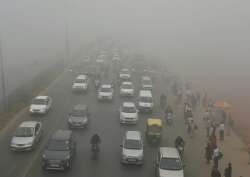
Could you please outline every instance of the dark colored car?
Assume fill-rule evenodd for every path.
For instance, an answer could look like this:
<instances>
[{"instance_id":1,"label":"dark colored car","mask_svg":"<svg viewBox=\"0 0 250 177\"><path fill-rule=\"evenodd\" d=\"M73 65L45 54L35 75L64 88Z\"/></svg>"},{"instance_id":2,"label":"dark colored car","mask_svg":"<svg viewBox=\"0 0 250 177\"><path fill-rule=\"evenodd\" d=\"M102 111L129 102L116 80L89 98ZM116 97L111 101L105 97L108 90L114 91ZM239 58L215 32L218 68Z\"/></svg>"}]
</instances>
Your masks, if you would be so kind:
<instances>
[{"instance_id":1,"label":"dark colored car","mask_svg":"<svg viewBox=\"0 0 250 177\"><path fill-rule=\"evenodd\" d=\"M77 104L79 105L75 105L72 110L70 114L69 113L68 124L69 128L84 128L88 125L89 121L89 117L90 113L89 112L88 107L87 105Z\"/></svg>"},{"instance_id":2,"label":"dark colored car","mask_svg":"<svg viewBox=\"0 0 250 177\"><path fill-rule=\"evenodd\" d=\"M66 170L71 168L73 158L74 158L76 151L76 143L73 138L72 131L68 130L57 130L52 136L49 141L44 152L42 156L42 168L45 170L49 169L60 170Z\"/></svg>"}]
</instances>

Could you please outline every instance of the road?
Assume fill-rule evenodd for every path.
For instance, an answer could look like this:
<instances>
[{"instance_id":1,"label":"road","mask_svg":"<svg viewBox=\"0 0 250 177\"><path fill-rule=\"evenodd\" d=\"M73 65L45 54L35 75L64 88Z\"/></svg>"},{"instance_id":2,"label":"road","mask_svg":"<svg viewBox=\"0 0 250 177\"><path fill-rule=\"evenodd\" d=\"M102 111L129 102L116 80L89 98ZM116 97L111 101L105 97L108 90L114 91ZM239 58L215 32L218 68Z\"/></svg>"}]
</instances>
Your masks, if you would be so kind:
<instances>
[{"instance_id":1,"label":"road","mask_svg":"<svg viewBox=\"0 0 250 177\"><path fill-rule=\"evenodd\" d=\"M126 130L139 130L144 133L145 127L145 120L150 117L160 117L161 115L158 104L160 95L163 91L166 92L167 86L162 82L161 78L156 77L153 94L155 99L156 106L153 115L141 114L137 126L120 126L118 116L118 109L120 104L124 99L119 97L117 89L115 93L115 99L110 103L101 103L97 101L96 94L94 90L93 85L87 94L73 94L71 91L71 85L74 78L69 73L65 72L47 89L48 94L53 97L53 108L49 114L44 117L30 117L27 110L22 111L17 117L15 122L11 123L4 131L0 132L0 150L1 154L0 165L1 177L54 177L58 176L73 177L80 177L84 176L91 177L110 177L114 176L127 177L137 177L139 176L150 177L154 176L153 163L154 155L157 149L146 144L145 151L145 162L143 166L130 166L120 164L121 152L120 144L121 144L123 135ZM73 166L71 170L64 173L60 172L44 171L41 168L41 155L48 140L52 133L58 129L67 129L67 116L73 105L79 103L84 103L89 105L91 116L90 126L84 130L74 130L75 138L77 142L77 155L73 162ZM21 153L14 153L10 151L9 144L11 136L18 124L24 120L39 120L43 122L44 134L43 139L33 152ZM185 173L185 177L200 177L202 173L208 173L208 169L202 160L203 158L203 148L204 141L197 138L194 140L188 140L185 155L184 163L186 164ZM164 125L162 146L173 146L174 139L179 135L185 136L185 129L182 117L182 108L178 106L175 110L175 126L168 128ZM91 160L89 139L96 131L100 134L102 139L101 148L101 152L98 161ZM134 80L134 83L139 83L139 80ZM170 100L174 99L169 95ZM208 175L202 175L205 177Z\"/></svg>"}]
</instances>

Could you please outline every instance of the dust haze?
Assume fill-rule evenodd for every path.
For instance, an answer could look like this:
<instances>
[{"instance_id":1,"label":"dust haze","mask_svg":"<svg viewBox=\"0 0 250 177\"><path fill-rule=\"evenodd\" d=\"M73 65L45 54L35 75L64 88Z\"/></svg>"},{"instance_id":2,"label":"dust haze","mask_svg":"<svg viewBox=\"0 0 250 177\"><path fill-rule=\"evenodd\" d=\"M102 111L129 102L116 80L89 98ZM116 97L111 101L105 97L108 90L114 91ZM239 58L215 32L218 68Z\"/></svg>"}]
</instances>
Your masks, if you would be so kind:
<instances>
[{"instance_id":1,"label":"dust haze","mask_svg":"<svg viewBox=\"0 0 250 177\"><path fill-rule=\"evenodd\" d=\"M199 87L206 88L213 96L239 102L244 101L249 107L249 96L250 80L249 61L250 51L250 1L246 0L174 0L160 0L156 1L138 0L108 0L102 1L90 0L0 0L0 32L3 52L8 80L8 91L31 78L53 63L65 57L65 21L68 23L70 50L71 58L82 52L84 47L91 41L104 37L111 39L119 43L125 44L132 50L150 56L156 56L164 60L169 67L184 78L191 80Z\"/></svg>"}]
</instances>

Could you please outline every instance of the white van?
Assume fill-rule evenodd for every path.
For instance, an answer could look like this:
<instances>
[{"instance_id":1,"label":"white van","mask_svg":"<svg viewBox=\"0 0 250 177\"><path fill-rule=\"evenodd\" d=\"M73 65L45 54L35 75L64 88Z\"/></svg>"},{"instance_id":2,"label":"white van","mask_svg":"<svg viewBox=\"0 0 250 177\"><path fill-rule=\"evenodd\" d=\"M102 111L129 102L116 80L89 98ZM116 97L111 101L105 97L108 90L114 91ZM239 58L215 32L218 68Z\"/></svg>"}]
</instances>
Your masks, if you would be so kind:
<instances>
[{"instance_id":1,"label":"white van","mask_svg":"<svg viewBox=\"0 0 250 177\"><path fill-rule=\"evenodd\" d=\"M149 90L142 90L139 92L138 103L138 108L140 112L152 112L153 110L154 104L152 94L153 93Z\"/></svg>"}]
</instances>

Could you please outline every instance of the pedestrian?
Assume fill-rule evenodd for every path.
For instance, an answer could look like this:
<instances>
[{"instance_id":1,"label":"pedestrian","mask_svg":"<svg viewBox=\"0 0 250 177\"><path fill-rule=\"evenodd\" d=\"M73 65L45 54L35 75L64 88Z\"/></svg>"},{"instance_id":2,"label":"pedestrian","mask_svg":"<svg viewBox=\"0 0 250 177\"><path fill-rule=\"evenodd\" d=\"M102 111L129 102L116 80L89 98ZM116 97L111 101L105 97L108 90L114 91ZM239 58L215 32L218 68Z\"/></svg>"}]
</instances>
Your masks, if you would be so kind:
<instances>
[{"instance_id":1,"label":"pedestrian","mask_svg":"<svg viewBox=\"0 0 250 177\"><path fill-rule=\"evenodd\" d=\"M206 130L206 136L209 137L209 133L211 125L211 121L210 118L208 118L205 120L206 126L205 124Z\"/></svg>"},{"instance_id":2,"label":"pedestrian","mask_svg":"<svg viewBox=\"0 0 250 177\"><path fill-rule=\"evenodd\" d=\"M225 126L223 121L222 121L219 126L219 129L220 141L223 141L224 139L224 132Z\"/></svg>"},{"instance_id":3,"label":"pedestrian","mask_svg":"<svg viewBox=\"0 0 250 177\"><path fill-rule=\"evenodd\" d=\"M233 128L234 124L234 122L231 116L231 114L228 115L227 126L227 135L230 136L232 128Z\"/></svg>"},{"instance_id":4,"label":"pedestrian","mask_svg":"<svg viewBox=\"0 0 250 177\"><path fill-rule=\"evenodd\" d=\"M206 148L205 149L205 156L207 164L210 164L211 159L212 161L213 150L211 145L208 141Z\"/></svg>"},{"instance_id":5,"label":"pedestrian","mask_svg":"<svg viewBox=\"0 0 250 177\"><path fill-rule=\"evenodd\" d=\"M221 177L221 174L217 167L214 166L211 173L211 177Z\"/></svg>"},{"instance_id":6,"label":"pedestrian","mask_svg":"<svg viewBox=\"0 0 250 177\"><path fill-rule=\"evenodd\" d=\"M232 164L230 163L228 163L228 167L225 168L224 173L224 177L232 177Z\"/></svg>"},{"instance_id":7,"label":"pedestrian","mask_svg":"<svg viewBox=\"0 0 250 177\"><path fill-rule=\"evenodd\" d=\"M248 163L250 166L250 144L249 142L247 149L248 147L247 151L248 149L248 153L249 159Z\"/></svg>"},{"instance_id":8,"label":"pedestrian","mask_svg":"<svg viewBox=\"0 0 250 177\"><path fill-rule=\"evenodd\" d=\"M221 153L219 148L217 145L213 152L213 158L214 166L218 168L219 166L219 161L222 157L222 153Z\"/></svg>"}]
</instances>

